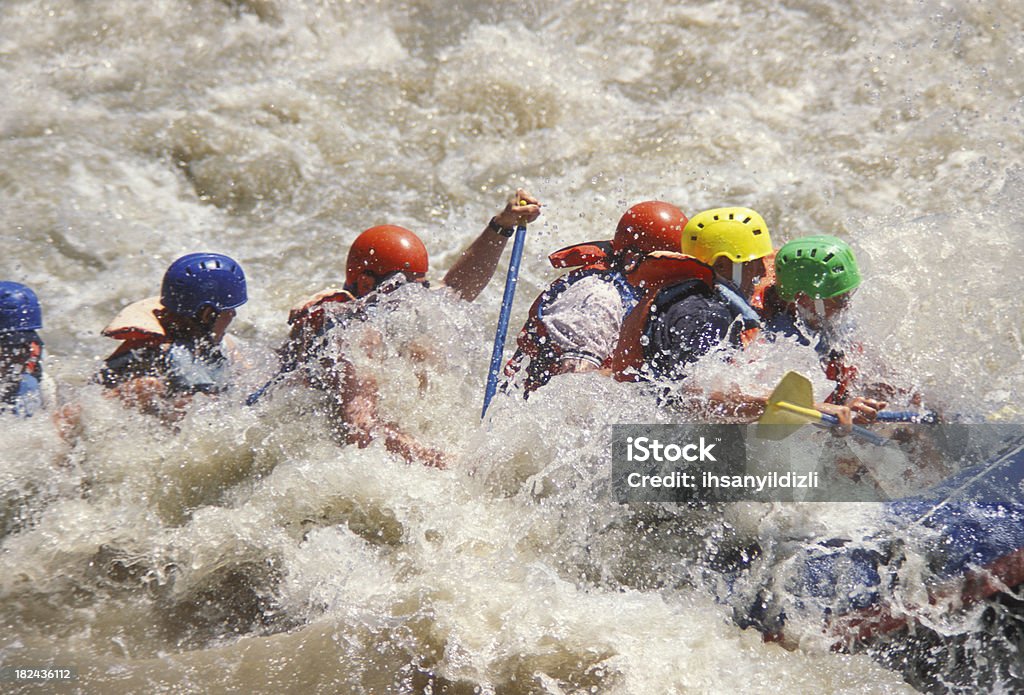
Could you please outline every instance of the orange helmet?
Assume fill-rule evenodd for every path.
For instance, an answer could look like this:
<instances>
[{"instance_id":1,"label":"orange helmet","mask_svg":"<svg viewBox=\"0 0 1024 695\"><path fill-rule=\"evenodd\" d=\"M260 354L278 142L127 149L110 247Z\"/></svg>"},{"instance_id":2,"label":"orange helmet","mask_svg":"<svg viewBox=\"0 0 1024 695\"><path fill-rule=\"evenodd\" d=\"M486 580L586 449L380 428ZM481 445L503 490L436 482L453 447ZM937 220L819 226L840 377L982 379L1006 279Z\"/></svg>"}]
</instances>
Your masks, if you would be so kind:
<instances>
[{"instance_id":1,"label":"orange helmet","mask_svg":"<svg viewBox=\"0 0 1024 695\"><path fill-rule=\"evenodd\" d=\"M428 255L426 247L416 234L405 228L393 225L382 225L372 227L362 232L352 243L347 258L345 288L354 293L358 286L358 280L366 274L372 276L375 285L389 275L398 272L425 275L428 269Z\"/></svg>"},{"instance_id":2,"label":"orange helmet","mask_svg":"<svg viewBox=\"0 0 1024 695\"><path fill-rule=\"evenodd\" d=\"M633 206L620 218L615 235L612 241L612 247L617 253L629 249L644 253L650 253L654 251L678 251L683 230L688 221L684 213L673 205L660 201L646 201Z\"/></svg>"}]
</instances>

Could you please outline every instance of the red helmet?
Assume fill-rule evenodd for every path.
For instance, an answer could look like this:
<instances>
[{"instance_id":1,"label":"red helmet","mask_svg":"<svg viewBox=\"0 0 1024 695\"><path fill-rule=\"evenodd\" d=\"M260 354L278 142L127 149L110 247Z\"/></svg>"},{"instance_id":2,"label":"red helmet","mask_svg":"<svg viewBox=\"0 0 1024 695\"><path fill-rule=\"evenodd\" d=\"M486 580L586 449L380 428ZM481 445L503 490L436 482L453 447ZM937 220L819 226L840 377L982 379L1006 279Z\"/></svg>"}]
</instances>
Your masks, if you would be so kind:
<instances>
[{"instance_id":1,"label":"red helmet","mask_svg":"<svg viewBox=\"0 0 1024 695\"><path fill-rule=\"evenodd\" d=\"M367 273L374 279L374 285L387 276L397 272L425 275L428 270L428 255L426 247L416 234L402 227L391 225L382 225L372 227L362 232L352 243L347 258L345 287L354 292L358 286L358 280Z\"/></svg>"},{"instance_id":2,"label":"red helmet","mask_svg":"<svg viewBox=\"0 0 1024 695\"><path fill-rule=\"evenodd\" d=\"M633 206L620 218L615 235L612 241L612 247L617 253L630 249L643 253L650 253L654 251L667 251L678 252L680 248L682 232L688 221L684 213L673 205L660 201L646 201Z\"/></svg>"}]
</instances>

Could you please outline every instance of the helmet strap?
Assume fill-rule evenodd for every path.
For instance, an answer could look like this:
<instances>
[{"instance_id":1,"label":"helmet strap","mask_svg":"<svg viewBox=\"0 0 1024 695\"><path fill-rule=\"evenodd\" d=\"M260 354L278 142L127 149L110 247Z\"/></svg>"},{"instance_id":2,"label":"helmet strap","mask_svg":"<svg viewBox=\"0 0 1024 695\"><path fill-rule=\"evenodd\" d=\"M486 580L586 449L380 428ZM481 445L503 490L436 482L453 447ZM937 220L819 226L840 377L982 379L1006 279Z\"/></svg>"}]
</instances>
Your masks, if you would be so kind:
<instances>
[{"instance_id":1,"label":"helmet strap","mask_svg":"<svg viewBox=\"0 0 1024 695\"><path fill-rule=\"evenodd\" d=\"M207 304L200 308L193 317L195 322L202 332L208 331L212 329L218 318L220 313L211 306Z\"/></svg>"},{"instance_id":2,"label":"helmet strap","mask_svg":"<svg viewBox=\"0 0 1024 695\"><path fill-rule=\"evenodd\" d=\"M644 255L632 248L628 248L614 253L611 259L611 265L622 273L629 274L636 270L643 258Z\"/></svg>"},{"instance_id":3,"label":"helmet strap","mask_svg":"<svg viewBox=\"0 0 1024 695\"><path fill-rule=\"evenodd\" d=\"M379 280L372 272L363 270L358 276L354 284L354 290L353 294L358 298L360 298L370 294L376 290Z\"/></svg>"},{"instance_id":4,"label":"helmet strap","mask_svg":"<svg viewBox=\"0 0 1024 695\"><path fill-rule=\"evenodd\" d=\"M742 286L744 263L734 261L732 265L732 282L738 289Z\"/></svg>"},{"instance_id":5,"label":"helmet strap","mask_svg":"<svg viewBox=\"0 0 1024 695\"><path fill-rule=\"evenodd\" d=\"M197 323L202 326L212 325L216 318L217 312L210 304L204 304L193 316Z\"/></svg>"},{"instance_id":6,"label":"helmet strap","mask_svg":"<svg viewBox=\"0 0 1024 695\"><path fill-rule=\"evenodd\" d=\"M815 312L819 317L824 318L825 314L824 299L816 298L812 301L814 301Z\"/></svg>"}]
</instances>

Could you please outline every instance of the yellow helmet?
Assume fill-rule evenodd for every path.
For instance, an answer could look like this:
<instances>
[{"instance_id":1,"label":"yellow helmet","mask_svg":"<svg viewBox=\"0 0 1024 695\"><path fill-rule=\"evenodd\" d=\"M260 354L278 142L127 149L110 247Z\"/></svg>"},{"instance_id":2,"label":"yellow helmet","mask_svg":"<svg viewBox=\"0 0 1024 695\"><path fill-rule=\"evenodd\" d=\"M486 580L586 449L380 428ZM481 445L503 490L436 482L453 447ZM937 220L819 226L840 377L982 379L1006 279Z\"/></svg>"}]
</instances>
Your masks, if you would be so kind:
<instances>
[{"instance_id":1,"label":"yellow helmet","mask_svg":"<svg viewBox=\"0 0 1024 695\"><path fill-rule=\"evenodd\" d=\"M692 217L686 225L682 234L681 251L708 264L723 256L734 262L747 262L767 256L773 252L769 231L764 219L752 209L740 207L728 207L704 211Z\"/></svg>"}]
</instances>

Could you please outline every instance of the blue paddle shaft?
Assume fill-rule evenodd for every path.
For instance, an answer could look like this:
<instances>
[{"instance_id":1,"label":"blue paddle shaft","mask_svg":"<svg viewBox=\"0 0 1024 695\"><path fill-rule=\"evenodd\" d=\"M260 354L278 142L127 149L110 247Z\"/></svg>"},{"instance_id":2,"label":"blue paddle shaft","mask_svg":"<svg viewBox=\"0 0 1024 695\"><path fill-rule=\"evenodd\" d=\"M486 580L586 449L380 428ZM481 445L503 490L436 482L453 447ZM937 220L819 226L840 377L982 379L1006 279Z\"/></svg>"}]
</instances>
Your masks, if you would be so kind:
<instances>
[{"instance_id":1,"label":"blue paddle shaft","mask_svg":"<svg viewBox=\"0 0 1024 695\"><path fill-rule=\"evenodd\" d=\"M255 392L251 393L245 400L245 405L250 407L256 404L269 390L273 386L278 382L283 375L282 373L278 373Z\"/></svg>"},{"instance_id":2,"label":"blue paddle shaft","mask_svg":"<svg viewBox=\"0 0 1024 695\"><path fill-rule=\"evenodd\" d=\"M861 426L852 425L852 433L878 446L884 446L889 444L891 440L885 437L879 435ZM834 416L822 413L822 422L827 424L823 426L835 427L840 424L838 419Z\"/></svg>"},{"instance_id":3,"label":"blue paddle shaft","mask_svg":"<svg viewBox=\"0 0 1024 695\"><path fill-rule=\"evenodd\" d=\"M521 224L517 226L506 279L503 299L496 331L481 417L485 416L491 400L495 394L503 359L504 347L518 276L519 268L525 246L526 226Z\"/></svg>"}]
</instances>

